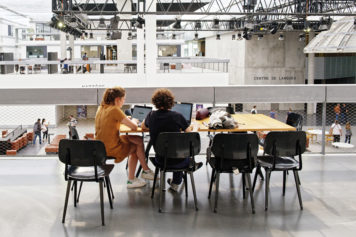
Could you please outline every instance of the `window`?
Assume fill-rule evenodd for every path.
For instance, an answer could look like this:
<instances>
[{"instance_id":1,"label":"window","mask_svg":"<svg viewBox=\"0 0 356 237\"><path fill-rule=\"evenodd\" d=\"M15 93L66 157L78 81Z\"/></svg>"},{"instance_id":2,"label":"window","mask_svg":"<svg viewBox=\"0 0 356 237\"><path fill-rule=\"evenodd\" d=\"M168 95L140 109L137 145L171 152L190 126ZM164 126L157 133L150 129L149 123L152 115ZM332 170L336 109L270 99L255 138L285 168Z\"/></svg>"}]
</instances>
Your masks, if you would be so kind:
<instances>
[{"instance_id":1,"label":"window","mask_svg":"<svg viewBox=\"0 0 356 237\"><path fill-rule=\"evenodd\" d=\"M47 46L27 46L27 58L47 58Z\"/></svg>"},{"instance_id":2,"label":"window","mask_svg":"<svg viewBox=\"0 0 356 237\"><path fill-rule=\"evenodd\" d=\"M8 25L8 36L13 36L13 27L10 25Z\"/></svg>"}]
</instances>

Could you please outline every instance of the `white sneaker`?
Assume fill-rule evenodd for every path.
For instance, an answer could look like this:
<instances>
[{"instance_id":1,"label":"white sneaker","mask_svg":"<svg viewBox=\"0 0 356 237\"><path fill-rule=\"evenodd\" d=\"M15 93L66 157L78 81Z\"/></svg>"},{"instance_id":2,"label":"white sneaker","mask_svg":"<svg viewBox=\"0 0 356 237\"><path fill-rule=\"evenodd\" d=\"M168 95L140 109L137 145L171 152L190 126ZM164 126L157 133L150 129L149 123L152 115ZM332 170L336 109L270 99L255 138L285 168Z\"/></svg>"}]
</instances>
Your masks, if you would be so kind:
<instances>
[{"instance_id":1,"label":"white sneaker","mask_svg":"<svg viewBox=\"0 0 356 237\"><path fill-rule=\"evenodd\" d=\"M135 180L128 180L127 183L127 188L131 189L132 188L140 188L145 186L146 184L146 182L144 180L136 178L133 179Z\"/></svg>"},{"instance_id":2,"label":"white sneaker","mask_svg":"<svg viewBox=\"0 0 356 237\"><path fill-rule=\"evenodd\" d=\"M148 170L146 171L142 171L141 178L150 180L154 180L154 172L152 170Z\"/></svg>"},{"instance_id":3,"label":"white sneaker","mask_svg":"<svg viewBox=\"0 0 356 237\"><path fill-rule=\"evenodd\" d=\"M173 191L178 192L179 186L180 185L172 183L172 179L169 178L167 181L167 182L170 186L170 188L169 189Z\"/></svg>"}]
</instances>

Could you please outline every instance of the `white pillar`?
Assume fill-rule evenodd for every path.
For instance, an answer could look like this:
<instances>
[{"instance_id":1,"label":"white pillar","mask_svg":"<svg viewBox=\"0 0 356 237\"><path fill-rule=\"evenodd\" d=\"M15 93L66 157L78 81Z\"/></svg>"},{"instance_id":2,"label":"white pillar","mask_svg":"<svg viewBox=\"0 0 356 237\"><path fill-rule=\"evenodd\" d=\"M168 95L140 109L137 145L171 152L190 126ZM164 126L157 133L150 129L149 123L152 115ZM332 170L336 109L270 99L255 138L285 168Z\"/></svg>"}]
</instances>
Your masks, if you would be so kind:
<instances>
[{"instance_id":1,"label":"white pillar","mask_svg":"<svg viewBox=\"0 0 356 237\"><path fill-rule=\"evenodd\" d=\"M308 54L308 84L314 84L314 78L315 60L315 54ZM307 106L307 114L313 114L317 111L315 111L315 107L314 103L308 103ZM315 34L315 33L311 31L309 34L309 42L314 38Z\"/></svg>"},{"instance_id":2,"label":"white pillar","mask_svg":"<svg viewBox=\"0 0 356 237\"><path fill-rule=\"evenodd\" d=\"M60 59L63 59L67 57L66 54L66 33L61 31L60 34Z\"/></svg>"},{"instance_id":3,"label":"white pillar","mask_svg":"<svg viewBox=\"0 0 356 237\"><path fill-rule=\"evenodd\" d=\"M156 15L145 15L146 39L146 74L150 77L155 75L156 74L157 66L157 58L158 50L157 52L156 31ZM150 11L156 12L156 0L153 0L150 5Z\"/></svg>"},{"instance_id":4,"label":"white pillar","mask_svg":"<svg viewBox=\"0 0 356 237\"><path fill-rule=\"evenodd\" d=\"M144 45L145 43L144 38L144 30L142 29L137 29L137 66L137 72L140 78L142 78L144 74Z\"/></svg>"},{"instance_id":5,"label":"white pillar","mask_svg":"<svg viewBox=\"0 0 356 237\"><path fill-rule=\"evenodd\" d=\"M123 32L122 30L122 35L121 39L117 40L117 60L132 60L132 40L128 40L128 35L129 31L125 30ZM117 1L117 8L120 9L125 12L125 11L130 12L131 10L131 1L127 1L119 0L121 1ZM119 15L120 19L124 19L131 20L131 15ZM124 65L122 64L118 65L118 69L122 71L124 70ZM122 29L127 29L125 23L122 27ZM129 26L130 28L130 23Z\"/></svg>"},{"instance_id":6,"label":"white pillar","mask_svg":"<svg viewBox=\"0 0 356 237\"><path fill-rule=\"evenodd\" d=\"M73 50L69 53L72 53L66 58L71 58L71 59L75 58L74 53L74 37L73 35L69 35L69 47Z\"/></svg>"}]
</instances>

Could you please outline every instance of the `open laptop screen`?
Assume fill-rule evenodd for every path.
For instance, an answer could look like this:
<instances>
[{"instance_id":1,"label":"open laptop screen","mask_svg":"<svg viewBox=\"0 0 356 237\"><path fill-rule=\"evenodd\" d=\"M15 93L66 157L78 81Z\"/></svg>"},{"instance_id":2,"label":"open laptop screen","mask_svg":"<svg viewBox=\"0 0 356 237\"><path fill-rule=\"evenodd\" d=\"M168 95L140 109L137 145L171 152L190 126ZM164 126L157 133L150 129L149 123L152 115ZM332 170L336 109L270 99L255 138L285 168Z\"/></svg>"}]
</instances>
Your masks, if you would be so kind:
<instances>
[{"instance_id":1,"label":"open laptop screen","mask_svg":"<svg viewBox=\"0 0 356 237\"><path fill-rule=\"evenodd\" d=\"M141 122L145 119L148 114L148 113L152 111L152 107L148 107L135 105L133 110L132 117L133 118L135 118L139 120L139 122Z\"/></svg>"},{"instance_id":2,"label":"open laptop screen","mask_svg":"<svg viewBox=\"0 0 356 237\"><path fill-rule=\"evenodd\" d=\"M173 108L172 107L172 111L175 111L183 115L183 116L186 120L189 125L191 122L192 110L193 104L189 103L183 103L177 104L179 103L175 104Z\"/></svg>"}]
</instances>

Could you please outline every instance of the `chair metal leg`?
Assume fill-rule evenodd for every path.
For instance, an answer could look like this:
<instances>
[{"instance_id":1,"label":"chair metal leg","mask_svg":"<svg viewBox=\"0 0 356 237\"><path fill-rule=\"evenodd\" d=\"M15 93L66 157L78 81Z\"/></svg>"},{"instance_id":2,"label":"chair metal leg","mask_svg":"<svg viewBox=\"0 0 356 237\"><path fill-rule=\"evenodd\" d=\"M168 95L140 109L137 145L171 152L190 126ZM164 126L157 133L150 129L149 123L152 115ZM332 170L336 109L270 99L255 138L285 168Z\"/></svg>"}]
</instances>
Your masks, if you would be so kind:
<instances>
[{"instance_id":1,"label":"chair metal leg","mask_svg":"<svg viewBox=\"0 0 356 237\"><path fill-rule=\"evenodd\" d=\"M65 223L66 212L67 210L69 195L71 187L71 182L73 181L69 180L67 182L67 187L65 201L63 212L62 223Z\"/></svg>"},{"instance_id":2,"label":"chair metal leg","mask_svg":"<svg viewBox=\"0 0 356 237\"><path fill-rule=\"evenodd\" d=\"M126 171L128 168L128 161L129 157L127 160L126 167Z\"/></svg>"},{"instance_id":3,"label":"chair metal leg","mask_svg":"<svg viewBox=\"0 0 356 237\"><path fill-rule=\"evenodd\" d=\"M263 182L264 178L261 167L260 168L258 171L258 174Z\"/></svg>"},{"instance_id":4,"label":"chair metal leg","mask_svg":"<svg viewBox=\"0 0 356 237\"><path fill-rule=\"evenodd\" d=\"M210 184L209 190L208 199L210 199L211 195L212 188L215 176L215 169L212 169L211 179Z\"/></svg>"},{"instance_id":5,"label":"chair metal leg","mask_svg":"<svg viewBox=\"0 0 356 237\"><path fill-rule=\"evenodd\" d=\"M187 176L187 172L184 172L184 179L185 189L186 199L188 196L188 187Z\"/></svg>"},{"instance_id":6,"label":"chair metal leg","mask_svg":"<svg viewBox=\"0 0 356 237\"><path fill-rule=\"evenodd\" d=\"M195 210L198 211L197 201L196 192L194 179L193 172L189 172L190 176L191 182L193 193L195 206Z\"/></svg>"},{"instance_id":7,"label":"chair metal leg","mask_svg":"<svg viewBox=\"0 0 356 237\"><path fill-rule=\"evenodd\" d=\"M109 175L107 178L109 187L110 187L111 195L113 196L111 196L113 200L115 198L114 195L112 186L111 181Z\"/></svg>"},{"instance_id":8,"label":"chair metal leg","mask_svg":"<svg viewBox=\"0 0 356 237\"><path fill-rule=\"evenodd\" d=\"M136 173L136 178L138 178L142 169L142 167L140 164L139 167Z\"/></svg>"},{"instance_id":9,"label":"chair metal leg","mask_svg":"<svg viewBox=\"0 0 356 237\"><path fill-rule=\"evenodd\" d=\"M266 170L266 174L265 185L265 211L269 210L268 209L268 200L269 188L270 176L271 170L270 172L267 168Z\"/></svg>"},{"instance_id":10,"label":"chair metal leg","mask_svg":"<svg viewBox=\"0 0 356 237\"><path fill-rule=\"evenodd\" d=\"M74 207L78 206L76 205L77 203L77 181L74 181Z\"/></svg>"},{"instance_id":11,"label":"chair metal leg","mask_svg":"<svg viewBox=\"0 0 356 237\"><path fill-rule=\"evenodd\" d=\"M113 206L111 193L109 185L108 177L105 177L105 182L107 183L106 187L109 201L110 207L112 210L113 208Z\"/></svg>"},{"instance_id":12,"label":"chair metal leg","mask_svg":"<svg viewBox=\"0 0 356 237\"><path fill-rule=\"evenodd\" d=\"M80 196L83 183L83 181L80 182L79 190L77 196L77 201L75 202L79 203L79 198Z\"/></svg>"},{"instance_id":13,"label":"chair metal leg","mask_svg":"<svg viewBox=\"0 0 356 237\"><path fill-rule=\"evenodd\" d=\"M297 191L299 202L301 211L302 209L303 211L303 207L301 194L299 184L299 177L298 172L297 170L293 170L295 180Z\"/></svg>"},{"instance_id":14,"label":"chair metal leg","mask_svg":"<svg viewBox=\"0 0 356 237\"><path fill-rule=\"evenodd\" d=\"M103 180L99 181L100 197L100 200L101 214L102 225L104 226L105 225L104 216L104 202L103 198L104 200L103 191L103 181L101 181Z\"/></svg>"},{"instance_id":15,"label":"chair metal leg","mask_svg":"<svg viewBox=\"0 0 356 237\"><path fill-rule=\"evenodd\" d=\"M249 173L246 174L246 175L248 190L249 188L250 199L251 203L252 213L255 214L255 209L254 200L251 184L251 177Z\"/></svg>"},{"instance_id":16,"label":"chair metal leg","mask_svg":"<svg viewBox=\"0 0 356 237\"><path fill-rule=\"evenodd\" d=\"M255 187L257 180L258 173L261 168L259 165L257 165L254 177L252 189L252 192L254 192Z\"/></svg>"},{"instance_id":17,"label":"chair metal leg","mask_svg":"<svg viewBox=\"0 0 356 237\"><path fill-rule=\"evenodd\" d=\"M218 197L219 187L219 182L220 174L218 171L216 175L216 180L215 184L216 184L215 196L215 200L214 211L216 214L217 210Z\"/></svg>"},{"instance_id":18,"label":"chair metal leg","mask_svg":"<svg viewBox=\"0 0 356 237\"><path fill-rule=\"evenodd\" d=\"M161 207L163 198L162 195L163 197L163 187L164 183L163 185L164 181L164 171L161 170L160 173L160 191L159 206L159 210L160 214L162 211Z\"/></svg>"},{"instance_id":19,"label":"chair metal leg","mask_svg":"<svg viewBox=\"0 0 356 237\"><path fill-rule=\"evenodd\" d=\"M285 196L286 183L286 179L287 171L283 171L283 194L281 195Z\"/></svg>"},{"instance_id":20,"label":"chair metal leg","mask_svg":"<svg viewBox=\"0 0 356 237\"><path fill-rule=\"evenodd\" d=\"M151 196L151 200L152 198L153 200L154 194L156 183L157 178L159 170L156 166L155 171L155 172L153 184Z\"/></svg>"},{"instance_id":21,"label":"chair metal leg","mask_svg":"<svg viewBox=\"0 0 356 237\"><path fill-rule=\"evenodd\" d=\"M246 197L246 191L245 193L246 189L246 184L245 175L246 174L242 173L242 184L243 188L242 186L243 192L243 199L247 198Z\"/></svg>"}]
</instances>

